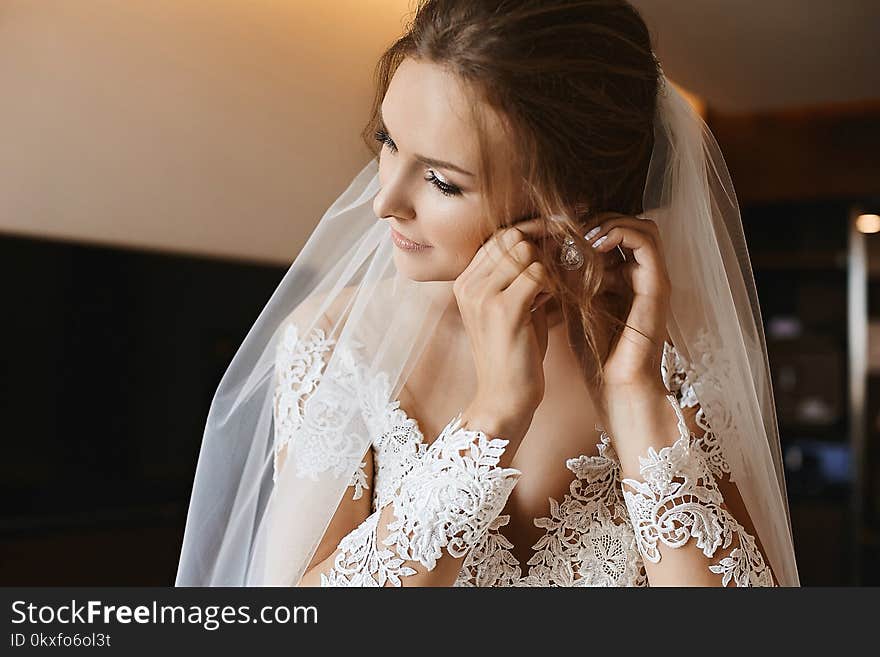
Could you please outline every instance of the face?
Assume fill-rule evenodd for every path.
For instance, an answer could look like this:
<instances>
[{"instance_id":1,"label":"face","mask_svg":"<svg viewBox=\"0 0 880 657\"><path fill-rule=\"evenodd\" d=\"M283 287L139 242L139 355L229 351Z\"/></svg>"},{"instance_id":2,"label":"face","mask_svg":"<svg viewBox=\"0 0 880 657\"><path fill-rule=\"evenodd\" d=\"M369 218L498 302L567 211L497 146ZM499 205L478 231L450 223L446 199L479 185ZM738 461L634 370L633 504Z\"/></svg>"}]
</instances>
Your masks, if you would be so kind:
<instances>
[{"instance_id":1,"label":"face","mask_svg":"<svg viewBox=\"0 0 880 657\"><path fill-rule=\"evenodd\" d=\"M398 241L393 245L395 264L402 274L415 281L452 281L465 269L488 235L481 234L482 190L478 168L478 149L476 129L466 118L467 105L459 79L434 64L406 58L396 70L382 103L382 123L376 138L383 144L379 160L380 190L374 199L373 208L376 216L389 222L389 240L395 231L411 242L422 244L425 248L409 249ZM505 145L500 126L493 113L487 110L493 156L504 157Z\"/></svg>"}]
</instances>

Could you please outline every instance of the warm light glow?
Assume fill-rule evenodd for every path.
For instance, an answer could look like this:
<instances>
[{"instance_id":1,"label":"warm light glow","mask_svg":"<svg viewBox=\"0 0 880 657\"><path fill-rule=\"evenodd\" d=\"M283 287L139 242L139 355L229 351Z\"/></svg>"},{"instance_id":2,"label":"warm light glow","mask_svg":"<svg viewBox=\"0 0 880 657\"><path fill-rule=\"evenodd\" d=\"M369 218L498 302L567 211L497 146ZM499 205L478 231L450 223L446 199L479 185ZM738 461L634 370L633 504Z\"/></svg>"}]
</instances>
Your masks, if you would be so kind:
<instances>
[{"instance_id":1,"label":"warm light glow","mask_svg":"<svg viewBox=\"0 0 880 657\"><path fill-rule=\"evenodd\" d=\"M706 101L696 94L688 90L681 85L667 78L672 85L687 101L697 113L699 115L705 120L707 108Z\"/></svg>"},{"instance_id":2,"label":"warm light glow","mask_svg":"<svg viewBox=\"0 0 880 657\"><path fill-rule=\"evenodd\" d=\"M856 226L857 230L863 233L876 233L880 232L880 215L874 214L862 214L857 217L856 222Z\"/></svg>"}]
</instances>

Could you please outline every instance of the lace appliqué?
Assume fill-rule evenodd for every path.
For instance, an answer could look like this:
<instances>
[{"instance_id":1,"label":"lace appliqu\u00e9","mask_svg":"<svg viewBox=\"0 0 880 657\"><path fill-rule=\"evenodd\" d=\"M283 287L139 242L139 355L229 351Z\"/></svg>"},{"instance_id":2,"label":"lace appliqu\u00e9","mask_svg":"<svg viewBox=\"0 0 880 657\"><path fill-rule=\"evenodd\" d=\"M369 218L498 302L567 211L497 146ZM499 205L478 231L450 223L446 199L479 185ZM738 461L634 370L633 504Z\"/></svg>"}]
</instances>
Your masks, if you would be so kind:
<instances>
[{"instance_id":1,"label":"lace appliqu\u00e9","mask_svg":"<svg viewBox=\"0 0 880 657\"><path fill-rule=\"evenodd\" d=\"M315 478L320 474L331 470L337 477L346 472L352 472L351 486L355 488L354 498L358 499L368 485L362 457L369 440L353 431L346 420L358 409L352 406L365 388L363 381L365 375L353 352L347 348L337 345L335 340L327 337L321 328L315 327L306 336L300 337L297 325L290 322L285 328L276 351L276 384L273 397L275 430L273 482L278 480L280 450L287 445L289 460L294 461L297 475ZM325 355L332 350L337 354L336 367L329 376L325 371ZM314 394L323 380L320 394ZM291 444L294 436L301 439ZM296 454L290 453L292 446Z\"/></svg>"},{"instance_id":2,"label":"lace appliqu\u00e9","mask_svg":"<svg viewBox=\"0 0 880 657\"><path fill-rule=\"evenodd\" d=\"M361 498L363 494L363 490L369 488L369 486L365 469L367 463L363 460L352 475L352 479L348 486L355 488L352 500L356 500Z\"/></svg>"},{"instance_id":3,"label":"lace appliqu\u00e9","mask_svg":"<svg viewBox=\"0 0 880 657\"><path fill-rule=\"evenodd\" d=\"M711 572L722 575L722 583L725 587L732 579L737 586L773 586L773 580L755 541L726 509L715 478L730 472L717 440L705 423L701 425L707 428L705 435L699 438L691 434L674 395L670 394L667 398L677 415L680 436L672 446L662 448L659 452L649 447L647 457L640 457L640 474L644 480L623 479L621 483L624 500L634 525L637 548L643 557L654 564L660 561L659 542L673 548L685 545L692 536L706 557L713 557L719 547L727 549L737 537L737 545L728 555L709 567Z\"/></svg>"},{"instance_id":4,"label":"lace appliqu\u00e9","mask_svg":"<svg viewBox=\"0 0 880 657\"><path fill-rule=\"evenodd\" d=\"M498 517L521 474L518 469L498 467L498 461L509 441L497 438L490 439L482 432L461 428L461 413L449 422L438 437L427 449L422 459L404 478L392 502L395 519L388 526L388 535L380 541L377 531L382 509L373 512L359 527L340 542L332 571L320 577L322 585L349 586L357 585L384 586L386 582L400 586L400 577L416 573L405 562L418 562L428 570L433 570L444 549L454 557L463 557L481 541L490 527L499 525Z\"/></svg>"},{"instance_id":5,"label":"lace appliqu\u00e9","mask_svg":"<svg viewBox=\"0 0 880 657\"><path fill-rule=\"evenodd\" d=\"M377 389L378 399L381 405L380 409L376 414L381 423L381 435L373 441L373 449L378 456L374 459L375 469L373 481L375 489L373 500L373 511L384 506L391 501L401 485L404 478L423 459L428 447L416 422L401 409L399 400L388 402L387 382L383 379Z\"/></svg>"},{"instance_id":6,"label":"lace appliqu\u00e9","mask_svg":"<svg viewBox=\"0 0 880 657\"><path fill-rule=\"evenodd\" d=\"M688 364L671 343L665 341L661 362L661 377L666 388L676 396L679 405L683 408L696 406L699 402L695 391L688 378Z\"/></svg>"},{"instance_id":7,"label":"lace appliqu\u00e9","mask_svg":"<svg viewBox=\"0 0 880 657\"><path fill-rule=\"evenodd\" d=\"M501 511L521 474L518 469L497 467L498 461L509 441L498 438L489 439L484 432L461 428L460 412L428 448L424 456L405 478L393 503L396 520L388 526L391 533L383 542L387 545L396 545L398 554L409 560L419 561L426 569L433 569L444 548L454 557L462 557L480 540Z\"/></svg>"},{"instance_id":8,"label":"lace appliqu\u00e9","mask_svg":"<svg viewBox=\"0 0 880 657\"><path fill-rule=\"evenodd\" d=\"M327 339L321 329L316 329L305 339L300 340L296 324L290 324L285 330L278 345L276 355L276 370L277 381L274 391L274 410L275 432L273 481L276 481L279 470L279 455L281 450L304 422L304 402L314 392L320 379L324 365L323 354L331 350L334 343L333 339Z\"/></svg>"},{"instance_id":9,"label":"lace appliqu\u00e9","mask_svg":"<svg viewBox=\"0 0 880 657\"><path fill-rule=\"evenodd\" d=\"M482 540L476 545L466 558L462 568L457 577L454 587L507 587L520 585L522 577L521 567L518 560L511 551L514 547L512 542L500 532L500 528L509 525L510 515L499 515L491 525Z\"/></svg>"},{"instance_id":10,"label":"lace appliqu\u00e9","mask_svg":"<svg viewBox=\"0 0 880 657\"><path fill-rule=\"evenodd\" d=\"M332 570L327 574L321 573L320 582L322 587L382 587L389 583L395 586L403 586L399 578L417 573L414 569L404 564L404 560L394 554L392 550L379 545L377 537L377 527L382 513L377 511L373 513L354 530L345 536L340 542Z\"/></svg>"},{"instance_id":11,"label":"lace appliqu\u00e9","mask_svg":"<svg viewBox=\"0 0 880 657\"><path fill-rule=\"evenodd\" d=\"M480 543L470 552L456 581L455 586L647 586L647 581L642 559L636 548L634 534L619 486L619 464L607 434L602 432L598 456L581 456L566 460L566 466L576 476L562 502L549 497L550 517L533 519L534 525L545 529L545 533L532 547L535 552L528 562L528 575L524 577L518 560L511 552L513 545L500 531L508 522L509 516L500 516Z\"/></svg>"},{"instance_id":12,"label":"lace appliqu\u00e9","mask_svg":"<svg viewBox=\"0 0 880 657\"><path fill-rule=\"evenodd\" d=\"M602 430L598 456L580 456L566 461L566 466L575 476L561 504L550 497L550 517L534 519L534 525L547 531L532 548L537 551L528 562L530 572L521 585L534 586L645 586L647 581L642 561L636 549L634 534L619 487L619 463L607 433Z\"/></svg>"},{"instance_id":13,"label":"lace appliqu\u00e9","mask_svg":"<svg viewBox=\"0 0 880 657\"><path fill-rule=\"evenodd\" d=\"M533 520L536 526L546 529L528 563L528 576L523 576L523 567L513 553L513 544L503 533L512 518L498 514L467 554L454 586L647 586L647 578L632 519L621 484L619 462L608 435L597 425L601 435L598 456L579 456L564 463L575 476L561 502L551 499L549 516ZM359 396L374 439L373 512L393 502L400 493L404 481L420 463L429 448L415 420L389 398L387 382L380 376ZM323 585L377 586L388 583L399 586L401 578L415 573L405 557L415 555L396 552L396 544L386 545L377 536L379 513L375 513L340 543L334 570L322 578ZM661 372L665 384L682 408L698 406L695 420L704 435L692 438L691 456L700 455L710 474L719 479L731 474L717 433L710 428L690 380L697 372L666 342ZM740 543L710 568L722 576L723 583L753 581L753 585L773 583L754 539L717 503L722 546L732 544L734 535ZM698 368L700 376L711 378L712 370L701 362ZM724 532L729 530L730 538L725 545ZM457 484L467 488L466 478ZM714 368L723 364L712 362Z\"/></svg>"},{"instance_id":14,"label":"lace appliqu\u00e9","mask_svg":"<svg viewBox=\"0 0 880 657\"><path fill-rule=\"evenodd\" d=\"M711 408L713 436L733 436L738 432L736 417L748 417L750 410L738 405L738 396L725 395L723 381L730 378L731 364L718 343L716 338L702 327L695 336L690 350L695 356L693 360L686 360L671 345L673 369L672 381L679 379L685 382L679 390L671 389L679 398L680 407L700 405L696 419L701 428L709 430L705 409ZM742 460L742 455L735 450L722 455L723 441L718 440L718 453L727 464L739 465L739 472L746 467ZM731 481L736 481L733 467L727 467L727 473Z\"/></svg>"}]
</instances>

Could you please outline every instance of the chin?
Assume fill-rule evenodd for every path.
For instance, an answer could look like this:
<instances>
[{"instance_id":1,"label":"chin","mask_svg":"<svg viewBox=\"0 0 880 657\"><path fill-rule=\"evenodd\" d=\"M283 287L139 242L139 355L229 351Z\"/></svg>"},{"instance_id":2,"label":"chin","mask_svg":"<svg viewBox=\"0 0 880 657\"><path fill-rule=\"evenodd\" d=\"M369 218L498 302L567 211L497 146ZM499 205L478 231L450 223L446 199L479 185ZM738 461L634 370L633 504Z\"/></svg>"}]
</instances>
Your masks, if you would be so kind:
<instances>
[{"instance_id":1,"label":"chin","mask_svg":"<svg viewBox=\"0 0 880 657\"><path fill-rule=\"evenodd\" d=\"M426 258L420 262L415 262L405 254L401 253L395 249L393 256L394 261L397 271L406 278L415 282L429 282L454 281L457 276L448 276L449 272L439 267L434 266L430 263L430 259Z\"/></svg>"},{"instance_id":2,"label":"chin","mask_svg":"<svg viewBox=\"0 0 880 657\"><path fill-rule=\"evenodd\" d=\"M416 282L435 282L447 280L446 278L440 277L429 272L413 272L406 268L399 268L398 270L406 279Z\"/></svg>"}]
</instances>

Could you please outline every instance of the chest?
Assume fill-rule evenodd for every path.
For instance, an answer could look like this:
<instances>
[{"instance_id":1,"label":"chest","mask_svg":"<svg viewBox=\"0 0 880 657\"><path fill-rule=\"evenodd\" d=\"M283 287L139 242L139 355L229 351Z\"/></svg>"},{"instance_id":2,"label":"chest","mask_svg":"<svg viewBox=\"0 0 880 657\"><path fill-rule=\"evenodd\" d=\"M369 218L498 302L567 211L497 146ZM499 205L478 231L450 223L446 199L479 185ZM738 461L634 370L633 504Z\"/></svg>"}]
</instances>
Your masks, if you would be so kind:
<instances>
[{"instance_id":1,"label":"chest","mask_svg":"<svg viewBox=\"0 0 880 657\"><path fill-rule=\"evenodd\" d=\"M573 473L566 467L566 460L582 455L596 455L600 433L595 427L599 420L590 393L577 368L575 357L562 333L550 334L544 363L545 395L535 413L530 427L510 465L523 473L502 513L511 517L503 533L514 545L513 553L523 564L529 560L531 546L543 535L543 530L534 525L534 519L548 515L549 497L560 501L569 491ZM415 434L412 438L424 448L433 441L447 423L471 402L477 387L470 354L452 348L444 351L427 350L398 397L399 407L397 422L409 422ZM389 454L387 449L400 450L400 441L394 445L386 445L374 453L379 469L384 471L389 483L396 479L395 473L406 470L406 457L414 452L405 447L403 453Z\"/></svg>"}]
</instances>

